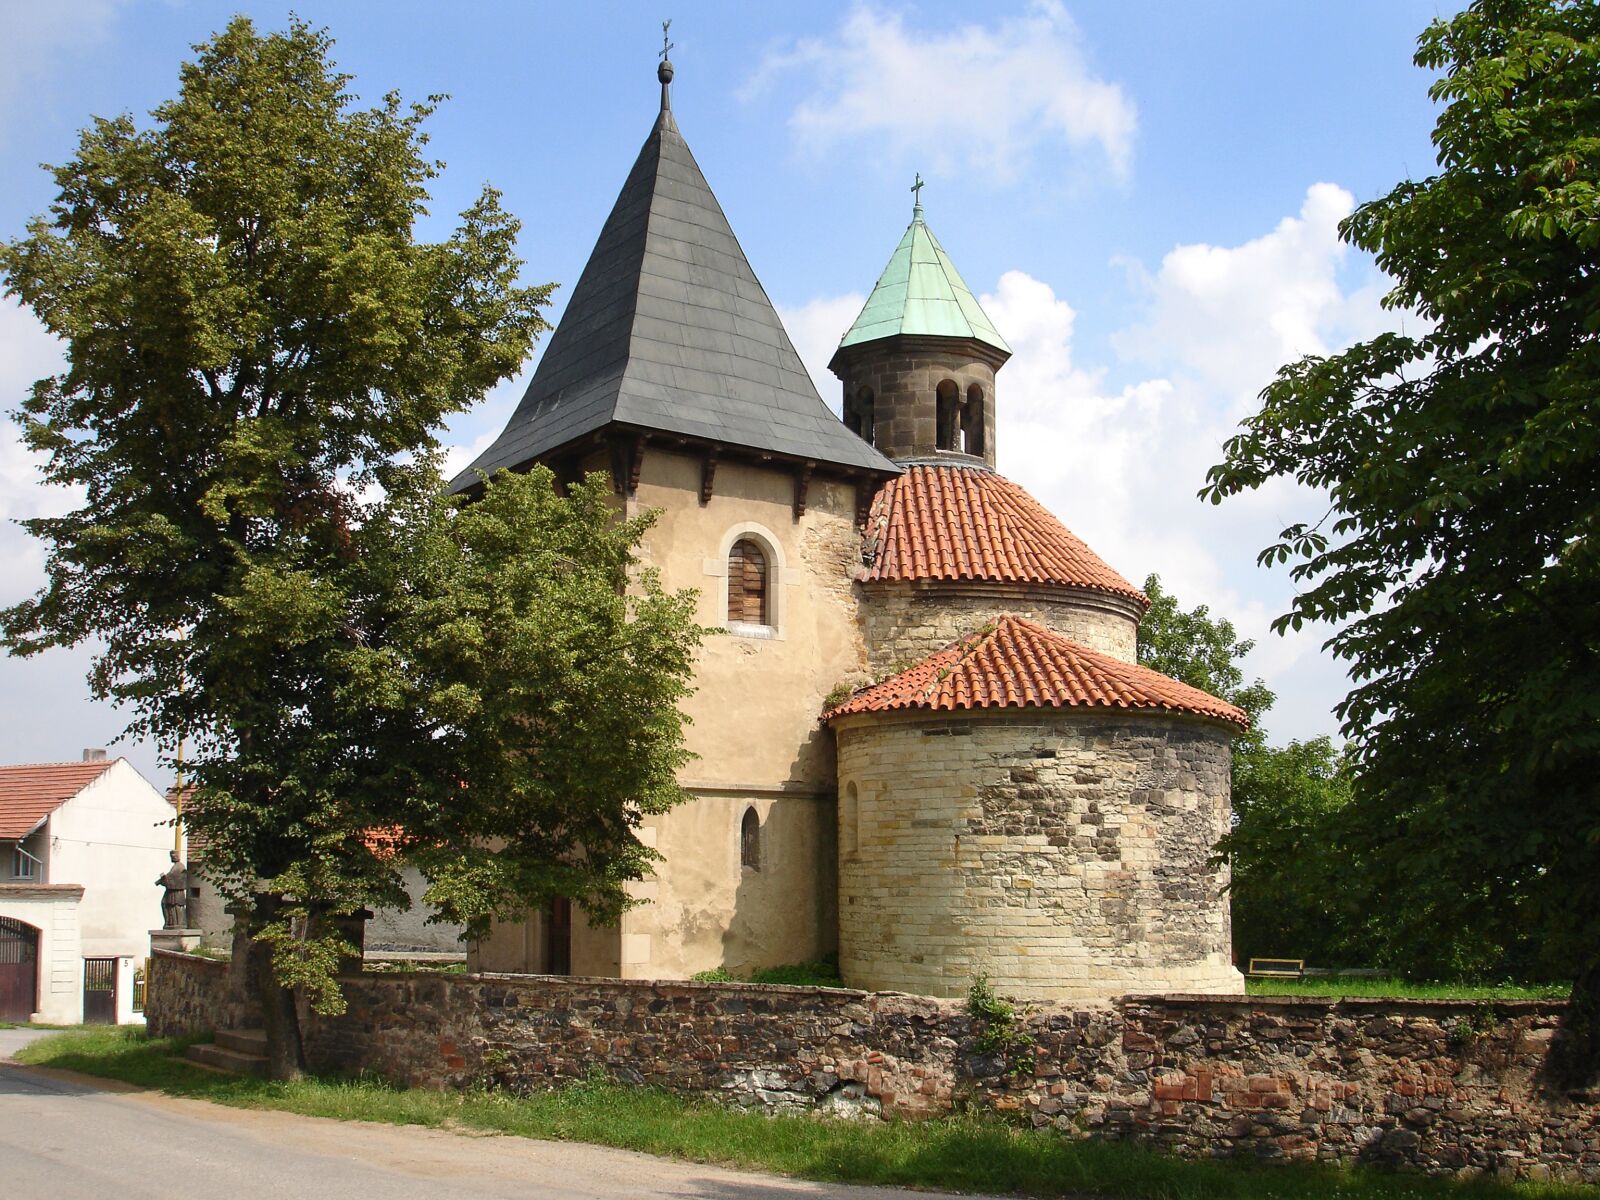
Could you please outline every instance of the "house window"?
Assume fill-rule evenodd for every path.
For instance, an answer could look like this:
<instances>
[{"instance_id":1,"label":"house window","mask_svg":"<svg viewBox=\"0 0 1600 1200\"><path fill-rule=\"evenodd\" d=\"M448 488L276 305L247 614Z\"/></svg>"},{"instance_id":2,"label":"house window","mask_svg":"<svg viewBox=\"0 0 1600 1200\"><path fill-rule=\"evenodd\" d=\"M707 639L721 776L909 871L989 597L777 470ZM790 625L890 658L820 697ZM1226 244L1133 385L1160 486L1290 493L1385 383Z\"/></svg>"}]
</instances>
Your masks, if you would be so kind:
<instances>
[{"instance_id":1,"label":"house window","mask_svg":"<svg viewBox=\"0 0 1600 1200\"><path fill-rule=\"evenodd\" d=\"M17 844L14 849L12 865L12 878L19 880L36 880L39 876L40 860L25 850L22 845Z\"/></svg>"},{"instance_id":2,"label":"house window","mask_svg":"<svg viewBox=\"0 0 1600 1200\"><path fill-rule=\"evenodd\" d=\"M753 806L745 811L741 824L741 867L760 870L760 845L761 835L760 820Z\"/></svg>"},{"instance_id":3,"label":"house window","mask_svg":"<svg viewBox=\"0 0 1600 1200\"><path fill-rule=\"evenodd\" d=\"M762 626L770 625L769 586L769 570L766 556L758 545L750 539L740 539L731 548L728 559L728 620L730 624L737 623Z\"/></svg>"}]
</instances>

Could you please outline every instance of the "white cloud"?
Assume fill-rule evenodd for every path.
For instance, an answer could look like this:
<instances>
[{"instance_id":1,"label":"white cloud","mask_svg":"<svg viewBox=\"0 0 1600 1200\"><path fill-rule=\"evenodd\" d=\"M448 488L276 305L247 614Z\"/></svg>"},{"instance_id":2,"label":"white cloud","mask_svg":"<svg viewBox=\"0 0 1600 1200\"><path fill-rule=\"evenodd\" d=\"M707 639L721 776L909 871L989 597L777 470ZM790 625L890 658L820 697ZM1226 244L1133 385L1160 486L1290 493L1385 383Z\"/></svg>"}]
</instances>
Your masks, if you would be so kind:
<instances>
[{"instance_id":1,"label":"white cloud","mask_svg":"<svg viewBox=\"0 0 1600 1200\"><path fill-rule=\"evenodd\" d=\"M85 47L104 40L109 32L120 0L18 0L7 4L0 46L0 134L40 102L39 84L50 79L64 60L82 51Z\"/></svg>"},{"instance_id":2,"label":"white cloud","mask_svg":"<svg viewBox=\"0 0 1600 1200\"><path fill-rule=\"evenodd\" d=\"M1340 278L1345 252L1335 228L1352 203L1344 190L1320 183L1308 189L1302 209L1267 234L1237 246L1180 245L1153 272L1134 270L1146 316L1113 341L1147 371L1122 382L1126 364L1083 364L1074 352L1074 308L1047 283L1020 271L1007 271L979 301L1015 351L996 381L998 467L1031 491L1112 565L1136 584L1154 571L1187 608L1204 602L1258 643L1246 666L1280 693L1266 724L1275 741L1337 731L1329 710L1347 691L1346 669L1319 650L1327 631L1308 629L1281 639L1268 628L1293 595L1287 572L1258 570L1254 556L1287 523L1319 509L1316 495L1282 482L1216 507L1196 499L1207 469L1221 457L1221 446L1279 365L1307 352L1328 352L1395 320L1378 308L1379 285L1347 286ZM845 297L782 312L803 357L816 370L859 307L860 297ZM812 331L827 326L831 342Z\"/></svg>"},{"instance_id":3,"label":"white cloud","mask_svg":"<svg viewBox=\"0 0 1600 1200\"><path fill-rule=\"evenodd\" d=\"M1126 175L1138 121L1133 103L1118 85L1097 77L1086 62L1079 31L1058 0L1034 0L1024 15L947 31L910 29L902 15L863 4L853 9L833 37L808 39L765 57L747 91L757 94L780 75L789 83L802 80L807 91L789 118L790 128L803 152L819 156L844 143L863 138L899 163L942 175L975 169L1005 183L1051 167L1070 153L1096 148L1115 174Z\"/></svg>"}]
</instances>

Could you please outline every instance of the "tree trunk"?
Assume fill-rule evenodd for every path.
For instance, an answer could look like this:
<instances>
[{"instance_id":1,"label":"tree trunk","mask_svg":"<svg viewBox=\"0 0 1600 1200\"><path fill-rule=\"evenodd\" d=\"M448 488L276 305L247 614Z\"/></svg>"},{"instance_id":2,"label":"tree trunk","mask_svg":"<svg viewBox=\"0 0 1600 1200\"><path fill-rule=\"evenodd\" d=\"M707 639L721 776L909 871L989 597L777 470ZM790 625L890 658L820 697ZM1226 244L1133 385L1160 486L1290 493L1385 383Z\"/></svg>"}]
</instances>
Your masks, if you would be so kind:
<instances>
[{"instance_id":1,"label":"tree trunk","mask_svg":"<svg viewBox=\"0 0 1600 1200\"><path fill-rule=\"evenodd\" d=\"M275 1080L295 1080L305 1076L306 1066L295 993L278 982L272 968L270 946L253 939L250 943L253 972L260 1004L265 1035L268 1077ZM258 896L255 916L259 924L273 920L279 906L278 897Z\"/></svg>"},{"instance_id":2,"label":"tree trunk","mask_svg":"<svg viewBox=\"0 0 1600 1200\"><path fill-rule=\"evenodd\" d=\"M1600 960L1594 960L1579 970L1566 1010L1551 1050L1548 1071L1551 1081L1564 1090L1585 1091L1600 1088Z\"/></svg>"}]
</instances>

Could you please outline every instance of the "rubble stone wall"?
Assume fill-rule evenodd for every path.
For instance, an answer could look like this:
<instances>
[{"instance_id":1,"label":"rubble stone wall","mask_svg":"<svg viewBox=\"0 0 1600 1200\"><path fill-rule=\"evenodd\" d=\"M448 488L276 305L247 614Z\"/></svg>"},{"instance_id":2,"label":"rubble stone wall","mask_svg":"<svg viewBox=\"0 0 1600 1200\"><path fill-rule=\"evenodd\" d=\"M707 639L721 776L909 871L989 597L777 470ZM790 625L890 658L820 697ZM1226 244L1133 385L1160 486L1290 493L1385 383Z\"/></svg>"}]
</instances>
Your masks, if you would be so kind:
<instances>
[{"instance_id":1,"label":"rubble stone wall","mask_svg":"<svg viewBox=\"0 0 1600 1200\"><path fill-rule=\"evenodd\" d=\"M306 1017L306 1047L316 1069L332 1073L370 1072L402 1085L449 1088L483 1085L534 1091L587 1077L596 1067L615 1079L766 1111L817 1110L845 1115L922 1117L973 1104L1066 1136L1143 1142L1181 1155L1372 1162L1440 1174L1600 1180L1600 1101L1547 1089L1541 1076L1564 1006L1558 1003L1239 998L1205 996L1129 997L1099 1008L1043 1003L1025 1008L1017 1031L1026 1036L1008 1060L975 1054L980 1025L962 1002L888 993L754 985L416 973L347 978L348 1012L337 1018ZM184 1022L227 1011L216 995L227 970L203 959L158 952L151 985L152 1030L162 1035L203 1031Z\"/></svg>"}]
</instances>

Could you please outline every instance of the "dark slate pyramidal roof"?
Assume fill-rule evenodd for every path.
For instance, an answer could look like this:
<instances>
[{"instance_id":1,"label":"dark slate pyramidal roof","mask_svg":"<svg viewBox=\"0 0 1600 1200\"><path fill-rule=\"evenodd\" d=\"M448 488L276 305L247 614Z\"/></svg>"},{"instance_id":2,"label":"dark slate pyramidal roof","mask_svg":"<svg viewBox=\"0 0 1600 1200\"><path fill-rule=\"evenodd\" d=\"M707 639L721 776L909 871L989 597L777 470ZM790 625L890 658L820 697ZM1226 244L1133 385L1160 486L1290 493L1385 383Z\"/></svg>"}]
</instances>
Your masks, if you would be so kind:
<instances>
[{"instance_id":1,"label":"dark slate pyramidal roof","mask_svg":"<svg viewBox=\"0 0 1600 1200\"><path fill-rule=\"evenodd\" d=\"M663 108L616 201L526 393L502 434L451 486L459 492L478 483L476 472L518 467L608 426L675 435L837 467L891 475L899 469L847 428L823 403L674 121L665 94L663 78Z\"/></svg>"}]
</instances>

